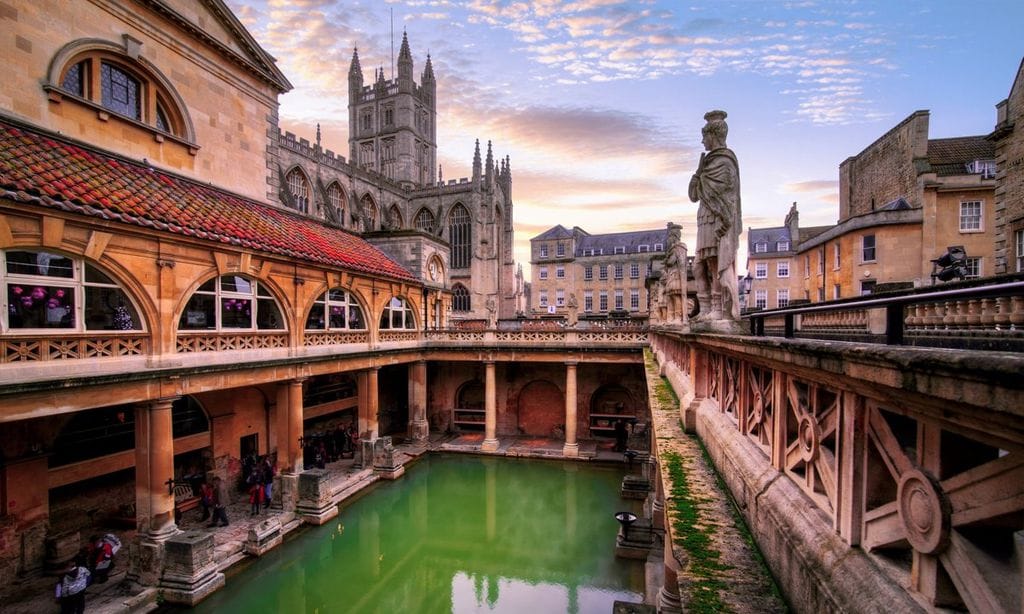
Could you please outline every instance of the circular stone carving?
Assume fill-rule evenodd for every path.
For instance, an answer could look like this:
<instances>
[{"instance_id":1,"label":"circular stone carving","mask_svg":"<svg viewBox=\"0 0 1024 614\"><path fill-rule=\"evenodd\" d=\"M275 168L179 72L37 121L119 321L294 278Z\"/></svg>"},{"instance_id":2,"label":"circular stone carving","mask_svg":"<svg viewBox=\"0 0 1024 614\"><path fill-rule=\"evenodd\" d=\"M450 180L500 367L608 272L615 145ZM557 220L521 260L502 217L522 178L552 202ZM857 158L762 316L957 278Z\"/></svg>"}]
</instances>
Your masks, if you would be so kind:
<instances>
[{"instance_id":1,"label":"circular stone carving","mask_svg":"<svg viewBox=\"0 0 1024 614\"><path fill-rule=\"evenodd\" d=\"M809 463L817 458L819 450L819 434L817 424L810 418L806 416L800 419L797 433L802 461Z\"/></svg>"},{"instance_id":2,"label":"circular stone carving","mask_svg":"<svg viewBox=\"0 0 1024 614\"><path fill-rule=\"evenodd\" d=\"M950 508L948 502L941 493L941 489L931 477L916 469L904 473L899 482L897 496L899 516L905 528L907 540L916 551L925 554L937 554L944 550L948 544L950 525Z\"/></svg>"}]
</instances>

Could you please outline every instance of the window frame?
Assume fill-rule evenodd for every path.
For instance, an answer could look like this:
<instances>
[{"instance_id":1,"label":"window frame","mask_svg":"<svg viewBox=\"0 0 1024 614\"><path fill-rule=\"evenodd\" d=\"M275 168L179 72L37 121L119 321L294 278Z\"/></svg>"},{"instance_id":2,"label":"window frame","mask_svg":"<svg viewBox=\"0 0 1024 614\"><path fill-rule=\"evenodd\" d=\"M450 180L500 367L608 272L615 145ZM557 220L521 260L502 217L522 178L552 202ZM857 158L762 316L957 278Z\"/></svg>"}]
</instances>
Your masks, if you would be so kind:
<instances>
[{"instance_id":1,"label":"window frame","mask_svg":"<svg viewBox=\"0 0 1024 614\"><path fill-rule=\"evenodd\" d=\"M965 279L976 279L983 276L983 257L966 257L964 262L965 272Z\"/></svg>"},{"instance_id":2,"label":"window frame","mask_svg":"<svg viewBox=\"0 0 1024 614\"><path fill-rule=\"evenodd\" d=\"M599 292L599 300L598 302L599 312L608 312L608 295L607 291L603 290Z\"/></svg>"},{"instance_id":3,"label":"window frame","mask_svg":"<svg viewBox=\"0 0 1024 614\"><path fill-rule=\"evenodd\" d=\"M548 272L548 268L545 266L538 268L538 280L547 280L549 277Z\"/></svg>"},{"instance_id":4,"label":"window frame","mask_svg":"<svg viewBox=\"0 0 1024 614\"><path fill-rule=\"evenodd\" d=\"M462 203L458 203L450 210L448 218L448 224L450 247L450 269L465 269L470 267L472 263L472 218L467 208Z\"/></svg>"},{"instance_id":5,"label":"window frame","mask_svg":"<svg viewBox=\"0 0 1024 614\"><path fill-rule=\"evenodd\" d=\"M754 267L755 271L754 278L757 279L767 279L768 275L768 262L756 262Z\"/></svg>"},{"instance_id":6,"label":"window frame","mask_svg":"<svg viewBox=\"0 0 1024 614\"><path fill-rule=\"evenodd\" d=\"M416 330L416 314L409 301L404 296L392 296L383 306L381 312L381 316L379 320L379 330ZM394 326L395 316L399 313L401 314L400 319L401 326Z\"/></svg>"},{"instance_id":7,"label":"window frame","mask_svg":"<svg viewBox=\"0 0 1024 614\"><path fill-rule=\"evenodd\" d=\"M861 235L861 263L870 263L877 262L877 238L875 234ZM867 244L870 238L870 248ZM870 257L868 257L869 249L870 251Z\"/></svg>"},{"instance_id":8,"label":"window frame","mask_svg":"<svg viewBox=\"0 0 1024 614\"><path fill-rule=\"evenodd\" d=\"M124 45L95 39L82 39L69 43L59 50L51 60L49 72L43 87L50 102L60 104L69 101L86 107L96 112L99 121L109 121L113 118L150 132L157 142L171 141L187 147L190 155L197 155L199 148L196 142L196 135L186 105L169 80L154 66L131 50L138 42L127 36ZM139 82L138 116L124 113L103 101L103 63ZM78 71L77 89L68 88L67 76L73 69Z\"/></svg>"},{"instance_id":9,"label":"window frame","mask_svg":"<svg viewBox=\"0 0 1024 614\"><path fill-rule=\"evenodd\" d=\"M275 296L263 287L262 282L257 278L239 273L230 273L211 277L195 288L185 302L177 319L176 334L213 333L276 332L287 332L283 309ZM261 327L260 322L260 306L270 300L281 325L276 327ZM250 326L229 326L224 324L224 313L232 311L240 311L247 306ZM201 304L195 305L193 301L202 296L213 297L213 326L201 325L197 314L203 314L202 322L206 322L206 313ZM224 289L223 285L226 278L242 279L252 286L250 291ZM182 322L187 323L194 319L197 327L191 328L182 326ZM213 281L214 289L205 288Z\"/></svg>"},{"instance_id":10,"label":"window frame","mask_svg":"<svg viewBox=\"0 0 1024 614\"><path fill-rule=\"evenodd\" d=\"M776 276L779 278L790 278L790 260L782 260L777 262L776 271Z\"/></svg>"},{"instance_id":11,"label":"window frame","mask_svg":"<svg viewBox=\"0 0 1024 614\"><path fill-rule=\"evenodd\" d=\"M1016 272L1024 272L1024 229L1019 229L1015 231L1015 240L1016 252L1015 256L1016 262Z\"/></svg>"},{"instance_id":12,"label":"window frame","mask_svg":"<svg viewBox=\"0 0 1024 614\"><path fill-rule=\"evenodd\" d=\"M961 200L959 203L959 213L958 222L959 232L963 234L984 232L984 200ZM969 213L965 215L965 208L976 206L977 212L973 214Z\"/></svg>"},{"instance_id":13,"label":"window frame","mask_svg":"<svg viewBox=\"0 0 1024 614\"><path fill-rule=\"evenodd\" d=\"M754 309L766 309L767 307L768 292L767 289L755 289L754 294Z\"/></svg>"},{"instance_id":14,"label":"window frame","mask_svg":"<svg viewBox=\"0 0 1024 614\"><path fill-rule=\"evenodd\" d=\"M145 319L134 296L111 274L86 258L38 246L0 249L0 304L3 310L0 314L0 332L11 335L68 334L118 334L147 332ZM57 322L61 324L67 315L72 315L71 326L11 326L11 313L17 311L15 296L25 309L35 306L37 301L46 300L46 318L49 322L54 316L52 311L63 308L64 313ZM48 266L55 259L69 260L70 276L61 276L10 271L11 266L26 266L25 263L10 262L8 256L13 253L37 254L35 267ZM111 309L109 314L112 325L127 316L132 328L99 328L90 326L89 306L96 303ZM91 280L90 275L105 278L110 282ZM49 256L45 264L39 261L40 253ZM109 303L115 298L119 302L116 306ZM94 295L105 290L106 294Z\"/></svg>"},{"instance_id":15,"label":"window frame","mask_svg":"<svg viewBox=\"0 0 1024 614\"><path fill-rule=\"evenodd\" d=\"M462 313L471 311L472 301L471 295L467 287L460 283L455 283L452 287L452 311Z\"/></svg>"},{"instance_id":16,"label":"window frame","mask_svg":"<svg viewBox=\"0 0 1024 614\"><path fill-rule=\"evenodd\" d=\"M308 332L341 331L368 331L368 321L366 317L366 311L356 295L342 287L334 287L326 290L314 300L305 320L304 330ZM318 306L323 309L323 327L309 327L310 320ZM344 312L343 326L333 326L331 315L337 315ZM351 326L353 312L360 314L356 319L362 321L363 327ZM345 297L339 298L331 294L340 292ZM334 309L345 310L341 312L335 312Z\"/></svg>"},{"instance_id":17,"label":"window frame","mask_svg":"<svg viewBox=\"0 0 1024 614\"><path fill-rule=\"evenodd\" d=\"M778 308L783 308L788 306L790 301L789 292L789 288L782 288L776 290L776 303Z\"/></svg>"}]
</instances>

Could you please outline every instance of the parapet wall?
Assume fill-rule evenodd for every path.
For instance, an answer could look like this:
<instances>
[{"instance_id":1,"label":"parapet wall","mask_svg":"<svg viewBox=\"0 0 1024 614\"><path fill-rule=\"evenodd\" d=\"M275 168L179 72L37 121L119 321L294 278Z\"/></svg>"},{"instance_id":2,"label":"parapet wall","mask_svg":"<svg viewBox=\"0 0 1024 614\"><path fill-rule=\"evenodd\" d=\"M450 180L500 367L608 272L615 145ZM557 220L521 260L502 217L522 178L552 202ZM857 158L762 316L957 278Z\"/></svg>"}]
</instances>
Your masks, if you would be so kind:
<instances>
[{"instance_id":1,"label":"parapet wall","mask_svg":"<svg viewBox=\"0 0 1024 614\"><path fill-rule=\"evenodd\" d=\"M847 343L681 334L655 330L650 340L663 372L681 396L683 424L697 432L722 475L792 607L801 612L927 611L937 607L965 608L974 612L1021 610L1020 547L1024 533L1024 387L1018 374L1024 372L1024 356L1007 353L897 348Z\"/></svg>"}]
</instances>

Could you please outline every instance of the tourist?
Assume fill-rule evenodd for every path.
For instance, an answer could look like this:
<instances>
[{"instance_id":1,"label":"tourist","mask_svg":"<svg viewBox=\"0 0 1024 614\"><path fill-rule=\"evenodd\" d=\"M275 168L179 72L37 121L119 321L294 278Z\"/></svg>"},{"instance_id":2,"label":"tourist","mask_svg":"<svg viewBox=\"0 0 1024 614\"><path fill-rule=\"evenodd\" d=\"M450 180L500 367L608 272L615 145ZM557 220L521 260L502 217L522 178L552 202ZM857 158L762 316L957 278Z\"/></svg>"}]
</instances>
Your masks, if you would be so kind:
<instances>
[{"instance_id":1,"label":"tourist","mask_svg":"<svg viewBox=\"0 0 1024 614\"><path fill-rule=\"evenodd\" d=\"M115 562L115 556L122 546L120 541L114 534L107 534L102 536L94 535L90 538L90 542L86 549L88 554L86 561L88 568L95 576L95 581L99 583L107 582Z\"/></svg>"},{"instance_id":2,"label":"tourist","mask_svg":"<svg viewBox=\"0 0 1024 614\"><path fill-rule=\"evenodd\" d=\"M55 588L55 599L59 603L62 614L80 614L84 612L85 606L85 592L90 580L91 574L78 558L69 564L66 571L58 581Z\"/></svg>"},{"instance_id":3,"label":"tourist","mask_svg":"<svg viewBox=\"0 0 1024 614\"><path fill-rule=\"evenodd\" d=\"M627 435L628 435L625 421L621 418L616 421L614 427L615 445L613 450L617 452L625 452L627 445Z\"/></svg>"},{"instance_id":4,"label":"tourist","mask_svg":"<svg viewBox=\"0 0 1024 614\"><path fill-rule=\"evenodd\" d=\"M229 501L229 493L227 487L219 476L215 476L213 480L213 500L214 508L212 521L208 526L212 528L218 526L218 522L223 526L228 526L229 522L226 513L226 506Z\"/></svg>"},{"instance_id":5,"label":"tourist","mask_svg":"<svg viewBox=\"0 0 1024 614\"><path fill-rule=\"evenodd\" d=\"M273 482L273 478L275 474L274 466L269 455L266 455L263 459L261 467L262 475L262 479L264 490L264 499L265 509L269 509L271 502Z\"/></svg>"},{"instance_id":6,"label":"tourist","mask_svg":"<svg viewBox=\"0 0 1024 614\"><path fill-rule=\"evenodd\" d=\"M250 505L250 516L255 516L259 514L264 498L264 486L260 477L260 471L254 470L250 475L249 499Z\"/></svg>"},{"instance_id":7,"label":"tourist","mask_svg":"<svg viewBox=\"0 0 1024 614\"><path fill-rule=\"evenodd\" d=\"M210 518L213 505L213 498L214 498L212 486L204 480L200 486L200 502L203 512L202 516L200 520L205 521Z\"/></svg>"}]
</instances>

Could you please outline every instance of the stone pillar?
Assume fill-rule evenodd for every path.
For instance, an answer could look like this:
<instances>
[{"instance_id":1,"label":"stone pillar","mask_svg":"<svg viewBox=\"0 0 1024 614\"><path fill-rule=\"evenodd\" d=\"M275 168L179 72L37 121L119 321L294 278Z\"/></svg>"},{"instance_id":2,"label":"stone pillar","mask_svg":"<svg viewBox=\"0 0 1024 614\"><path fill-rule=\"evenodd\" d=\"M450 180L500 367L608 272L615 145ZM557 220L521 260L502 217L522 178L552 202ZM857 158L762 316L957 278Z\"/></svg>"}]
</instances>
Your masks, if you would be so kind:
<instances>
[{"instance_id":1,"label":"stone pillar","mask_svg":"<svg viewBox=\"0 0 1024 614\"><path fill-rule=\"evenodd\" d=\"M279 382L276 387L275 418L275 440L278 466L281 473L290 474L295 470L289 463L292 437L289 416L289 395L290 387L288 382ZM277 490L276 483L273 490ZM296 438L300 435L296 434Z\"/></svg>"},{"instance_id":2,"label":"stone pillar","mask_svg":"<svg viewBox=\"0 0 1024 614\"><path fill-rule=\"evenodd\" d=\"M378 377L379 367L371 367L364 372L365 379L361 378L359 383L364 385L360 392L360 401L365 396L366 401L360 405L359 431L362 439L372 441L379 436L378 427L379 398L378 391Z\"/></svg>"},{"instance_id":3,"label":"stone pillar","mask_svg":"<svg viewBox=\"0 0 1024 614\"><path fill-rule=\"evenodd\" d=\"M499 443L496 437L496 388L495 365L494 360L485 361L485 438L481 447L481 451L497 451Z\"/></svg>"},{"instance_id":4,"label":"stone pillar","mask_svg":"<svg viewBox=\"0 0 1024 614\"><path fill-rule=\"evenodd\" d=\"M410 439L414 441L427 441L429 434L429 428L426 416L426 401L427 365L426 361L418 361L410 365L408 374L409 384L408 396L409 400L409 415L408 434Z\"/></svg>"},{"instance_id":5,"label":"stone pillar","mask_svg":"<svg viewBox=\"0 0 1024 614\"><path fill-rule=\"evenodd\" d=\"M577 365L574 361L566 364L565 418L565 441L563 449L563 455L569 457L579 457L579 446L577 442Z\"/></svg>"},{"instance_id":6,"label":"stone pillar","mask_svg":"<svg viewBox=\"0 0 1024 614\"><path fill-rule=\"evenodd\" d=\"M288 473L302 473L302 447L299 443L299 437L302 437L302 380L292 380L288 385L288 469Z\"/></svg>"},{"instance_id":7,"label":"stone pillar","mask_svg":"<svg viewBox=\"0 0 1024 614\"><path fill-rule=\"evenodd\" d=\"M167 481L174 478L172 415L173 398L136 405L135 459L136 463L136 513L138 530L155 539L163 539L177 532L177 528L174 522L174 498Z\"/></svg>"},{"instance_id":8,"label":"stone pillar","mask_svg":"<svg viewBox=\"0 0 1024 614\"><path fill-rule=\"evenodd\" d=\"M679 589L678 574L681 568L672 553L672 546L671 542L666 541L664 549L664 575L663 584L659 591L658 598L658 612L674 614L683 612L682 603Z\"/></svg>"}]
</instances>

